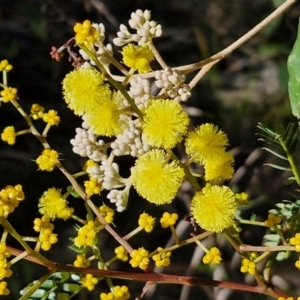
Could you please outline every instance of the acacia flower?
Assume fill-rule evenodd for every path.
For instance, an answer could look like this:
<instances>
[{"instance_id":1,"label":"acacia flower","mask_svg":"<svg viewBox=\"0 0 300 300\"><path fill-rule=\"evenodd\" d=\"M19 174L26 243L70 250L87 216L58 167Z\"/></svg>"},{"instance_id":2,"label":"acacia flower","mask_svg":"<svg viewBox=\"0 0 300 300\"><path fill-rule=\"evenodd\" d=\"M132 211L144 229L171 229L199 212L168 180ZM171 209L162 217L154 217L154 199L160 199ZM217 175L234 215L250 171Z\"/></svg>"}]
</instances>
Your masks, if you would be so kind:
<instances>
[{"instance_id":1,"label":"acacia flower","mask_svg":"<svg viewBox=\"0 0 300 300\"><path fill-rule=\"evenodd\" d=\"M74 242L75 246L80 247L78 248L83 247L92 246L94 243L94 239L95 241L96 234L99 230L98 229L95 225L94 221L88 221L88 223L79 229L78 232L77 236L74 240Z\"/></svg>"},{"instance_id":2,"label":"acacia flower","mask_svg":"<svg viewBox=\"0 0 300 300\"><path fill-rule=\"evenodd\" d=\"M54 188L49 188L48 190L44 192L39 201L38 208L39 206L39 212L44 215L47 216L53 220L56 218L60 218L65 220L71 217L73 213L74 209L67 206L68 203L66 199L62 197L61 192L61 190Z\"/></svg>"},{"instance_id":3,"label":"acacia flower","mask_svg":"<svg viewBox=\"0 0 300 300\"><path fill-rule=\"evenodd\" d=\"M10 87L6 87L0 92L0 96L2 97L3 102L5 102L5 103L18 98L17 95L17 89L15 88Z\"/></svg>"},{"instance_id":4,"label":"acacia flower","mask_svg":"<svg viewBox=\"0 0 300 300\"><path fill-rule=\"evenodd\" d=\"M106 100L101 104L95 107L93 111L85 114L85 119L86 123L90 126L94 134L106 136L110 137L115 136L123 132L126 127L128 127L128 122L123 110L124 109L123 100L119 92L114 93L106 94Z\"/></svg>"},{"instance_id":5,"label":"acacia flower","mask_svg":"<svg viewBox=\"0 0 300 300\"><path fill-rule=\"evenodd\" d=\"M99 194L102 189L102 185L99 183L97 178L91 178L90 180L84 181L85 191L88 195Z\"/></svg>"},{"instance_id":6,"label":"acacia flower","mask_svg":"<svg viewBox=\"0 0 300 300\"><path fill-rule=\"evenodd\" d=\"M233 220L237 207L234 194L231 189L225 186L219 186L207 184L201 191L196 193L192 200L191 205L191 211L194 217L196 222L199 226L205 230L215 232L219 232L233 225Z\"/></svg>"},{"instance_id":7,"label":"acacia flower","mask_svg":"<svg viewBox=\"0 0 300 300\"><path fill-rule=\"evenodd\" d=\"M43 118L44 111L44 107L39 105L39 104L36 103L32 105L31 108L30 112L31 112L30 116L33 120L37 120L38 119Z\"/></svg>"},{"instance_id":8,"label":"acacia flower","mask_svg":"<svg viewBox=\"0 0 300 300\"><path fill-rule=\"evenodd\" d=\"M265 221L264 222L265 225L271 227L273 227L281 223L281 217L279 216L274 215L276 214L270 213L268 215L268 219Z\"/></svg>"},{"instance_id":9,"label":"acacia flower","mask_svg":"<svg viewBox=\"0 0 300 300\"><path fill-rule=\"evenodd\" d=\"M88 46L93 43L95 43L100 36L100 33L94 28L89 20L85 20L82 24L80 23L76 23L73 28L75 33L76 33L75 38L76 43L79 44L84 44L87 46Z\"/></svg>"},{"instance_id":10,"label":"acacia flower","mask_svg":"<svg viewBox=\"0 0 300 300\"><path fill-rule=\"evenodd\" d=\"M158 100L150 100L148 105L144 112L144 116L142 126L143 134L143 138L149 145L154 146L160 148L173 148L178 143L182 140L184 134L186 133L189 120L188 114L184 112L181 105L177 102L170 100L156 99Z\"/></svg>"},{"instance_id":11,"label":"acacia flower","mask_svg":"<svg viewBox=\"0 0 300 300\"><path fill-rule=\"evenodd\" d=\"M128 259L128 253L126 249L122 246L118 246L114 251L118 259L122 260L123 261L127 261Z\"/></svg>"},{"instance_id":12,"label":"acacia flower","mask_svg":"<svg viewBox=\"0 0 300 300\"><path fill-rule=\"evenodd\" d=\"M171 203L175 196L181 184L184 177L184 170L174 161L168 163L166 153L162 150L154 149L140 156L136 161L134 169L132 169L131 179L133 185L139 194L150 202L158 205Z\"/></svg>"},{"instance_id":13,"label":"acacia flower","mask_svg":"<svg viewBox=\"0 0 300 300\"><path fill-rule=\"evenodd\" d=\"M7 282L3 281L1 281L0 284L0 295L9 295L10 293L10 292L7 287Z\"/></svg>"},{"instance_id":14,"label":"acacia flower","mask_svg":"<svg viewBox=\"0 0 300 300\"><path fill-rule=\"evenodd\" d=\"M99 207L99 211L102 216L104 219L108 224L113 222L113 218L115 213L113 209L106 205L103 205Z\"/></svg>"},{"instance_id":15,"label":"acacia flower","mask_svg":"<svg viewBox=\"0 0 300 300\"><path fill-rule=\"evenodd\" d=\"M298 252L300 252L300 233L296 233L294 237L291 238L289 242L290 242L291 245L295 246L295 250Z\"/></svg>"},{"instance_id":16,"label":"acacia flower","mask_svg":"<svg viewBox=\"0 0 300 300\"><path fill-rule=\"evenodd\" d=\"M42 218L35 218L34 221L34 225L33 229L37 232L39 232L44 229L48 229L53 230L54 228L54 226L51 222L50 224L50 219L49 217L44 215Z\"/></svg>"},{"instance_id":17,"label":"acacia flower","mask_svg":"<svg viewBox=\"0 0 300 300\"><path fill-rule=\"evenodd\" d=\"M86 259L84 255L82 254L78 254L76 257L76 259L73 264L74 264L75 267L89 267L90 265L90 260Z\"/></svg>"},{"instance_id":18,"label":"acacia flower","mask_svg":"<svg viewBox=\"0 0 300 300\"><path fill-rule=\"evenodd\" d=\"M249 195L247 193L243 192L241 193L239 193L235 194L237 204L242 205L248 205L249 201L248 202L249 198Z\"/></svg>"},{"instance_id":19,"label":"acacia flower","mask_svg":"<svg viewBox=\"0 0 300 300\"><path fill-rule=\"evenodd\" d=\"M150 71L151 71L150 62L150 61L154 60L154 55L153 53L145 43L141 46L130 44L128 44L122 48L123 61L126 66L135 70L138 70L139 73L146 73Z\"/></svg>"},{"instance_id":20,"label":"acacia flower","mask_svg":"<svg viewBox=\"0 0 300 300\"><path fill-rule=\"evenodd\" d=\"M58 154L57 151L49 149L44 149L41 155L36 159L36 163L38 164L40 170L47 171L52 171L54 168L56 164L58 158Z\"/></svg>"},{"instance_id":21,"label":"acacia flower","mask_svg":"<svg viewBox=\"0 0 300 300\"><path fill-rule=\"evenodd\" d=\"M137 250L134 250L130 253L131 259L129 262L133 268L140 267L138 268L145 269L149 263L148 253L149 252L142 247Z\"/></svg>"},{"instance_id":22,"label":"acacia flower","mask_svg":"<svg viewBox=\"0 0 300 300\"><path fill-rule=\"evenodd\" d=\"M57 111L53 110L49 110L48 112L43 114L43 121L49 124L50 125L58 125L60 121L60 117L57 115Z\"/></svg>"},{"instance_id":23,"label":"acacia flower","mask_svg":"<svg viewBox=\"0 0 300 300\"><path fill-rule=\"evenodd\" d=\"M15 140L17 135L15 131L14 126L8 126L4 128L4 130L1 134L1 139L6 142L10 145L11 145L15 144Z\"/></svg>"},{"instance_id":24,"label":"acacia flower","mask_svg":"<svg viewBox=\"0 0 300 300\"><path fill-rule=\"evenodd\" d=\"M254 275L256 270L256 266L255 262L248 260L250 259L244 258L242 261L242 265L240 269L241 272L244 273L248 273L252 275Z\"/></svg>"},{"instance_id":25,"label":"acacia flower","mask_svg":"<svg viewBox=\"0 0 300 300\"><path fill-rule=\"evenodd\" d=\"M295 262L295 266L300 270L300 256L299 259Z\"/></svg>"},{"instance_id":26,"label":"acacia flower","mask_svg":"<svg viewBox=\"0 0 300 300\"><path fill-rule=\"evenodd\" d=\"M101 293L100 295L100 299L103 300L126 300L130 298L130 293L128 292L128 288L125 286L116 286L111 289L111 292L107 293Z\"/></svg>"},{"instance_id":27,"label":"acacia flower","mask_svg":"<svg viewBox=\"0 0 300 300\"><path fill-rule=\"evenodd\" d=\"M18 185L14 186L9 185L0 191L0 216L7 216L8 214L13 212L16 207L18 207L20 201L24 200L25 198L24 191L23 193L22 187L19 183Z\"/></svg>"},{"instance_id":28,"label":"acacia flower","mask_svg":"<svg viewBox=\"0 0 300 300\"><path fill-rule=\"evenodd\" d=\"M228 139L226 135L223 131L218 129L218 127L210 123L206 123L198 127L193 131L189 133L186 139L185 145L187 154L189 154L194 162L197 162L203 164L208 160L206 159L212 159L218 156L220 152L220 150L224 150L228 143Z\"/></svg>"},{"instance_id":29,"label":"acacia flower","mask_svg":"<svg viewBox=\"0 0 300 300\"><path fill-rule=\"evenodd\" d=\"M166 228L170 226L174 226L178 218L178 214L174 213L171 214L167 212L164 212L164 213L161 219L160 220L160 221L162 228Z\"/></svg>"},{"instance_id":30,"label":"acacia flower","mask_svg":"<svg viewBox=\"0 0 300 300\"><path fill-rule=\"evenodd\" d=\"M84 286L90 291L91 291L96 287L94 286L98 283L98 279L92 276L94 275L91 274L85 274L87 275L80 280L80 281L83 285Z\"/></svg>"},{"instance_id":31,"label":"acacia flower","mask_svg":"<svg viewBox=\"0 0 300 300\"><path fill-rule=\"evenodd\" d=\"M74 114L81 116L85 113L89 112L93 112L94 108L106 101L107 97L111 93L108 85L103 83L105 78L103 75L93 68L89 67L82 67L71 71L73 72L68 73L62 82L64 98L70 109L74 110Z\"/></svg>"},{"instance_id":32,"label":"acacia flower","mask_svg":"<svg viewBox=\"0 0 300 300\"><path fill-rule=\"evenodd\" d=\"M51 250L50 249L52 244L54 244L58 241L57 236L57 234L54 234L50 228L45 228L47 229L41 230L39 237L39 241L41 242L41 248L45 251Z\"/></svg>"},{"instance_id":33,"label":"acacia flower","mask_svg":"<svg viewBox=\"0 0 300 300\"><path fill-rule=\"evenodd\" d=\"M217 156L212 158L207 158L207 159L204 165L205 173L205 177L206 181L228 180L232 178L234 173L234 169L233 169L232 165L234 161L233 155L231 153L220 150Z\"/></svg>"},{"instance_id":34,"label":"acacia flower","mask_svg":"<svg viewBox=\"0 0 300 300\"><path fill-rule=\"evenodd\" d=\"M4 71L5 70L7 72L13 69L13 66L10 64L9 64L8 60L5 59L1 61L0 64L0 72Z\"/></svg>"},{"instance_id":35,"label":"acacia flower","mask_svg":"<svg viewBox=\"0 0 300 300\"><path fill-rule=\"evenodd\" d=\"M158 254L154 255L152 258L155 262L156 267L166 267L170 265L170 259L171 253L170 251L166 252L162 247L158 247L160 248L157 248Z\"/></svg>"},{"instance_id":36,"label":"acacia flower","mask_svg":"<svg viewBox=\"0 0 300 300\"><path fill-rule=\"evenodd\" d=\"M152 231L154 226L155 220L152 216L146 213L142 213L139 218L138 222L139 226L140 226L148 233Z\"/></svg>"},{"instance_id":37,"label":"acacia flower","mask_svg":"<svg viewBox=\"0 0 300 300\"><path fill-rule=\"evenodd\" d=\"M206 253L202 259L203 263L206 264L219 264L221 262L222 258L221 259L221 254L218 248L214 247L210 249L208 253Z\"/></svg>"}]
</instances>

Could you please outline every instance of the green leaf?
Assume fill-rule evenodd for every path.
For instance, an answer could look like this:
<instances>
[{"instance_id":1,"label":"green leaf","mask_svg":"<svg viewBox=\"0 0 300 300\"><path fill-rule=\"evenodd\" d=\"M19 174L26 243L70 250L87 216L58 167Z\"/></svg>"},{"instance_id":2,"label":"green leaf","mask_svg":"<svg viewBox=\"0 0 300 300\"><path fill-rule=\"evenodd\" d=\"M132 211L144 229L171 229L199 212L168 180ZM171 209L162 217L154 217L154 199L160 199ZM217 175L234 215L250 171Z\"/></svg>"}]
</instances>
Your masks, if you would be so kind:
<instances>
[{"instance_id":1,"label":"green leaf","mask_svg":"<svg viewBox=\"0 0 300 300\"><path fill-rule=\"evenodd\" d=\"M287 64L289 76L288 88L291 107L293 115L297 117L298 118L300 118L300 23L299 21L298 28L298 34L291 53L288 58Z\"/></svg>"},{"instance_id":2,"label":"green leaf","mask_svg":"<svg viewBox=\"0 0 300 300\"><path fill-rule=\"evenodd\" d=\"M288 160L287 157L284 156L268 148L265 147L261 149L269 152L281 159L286 160Z\"/></svg>"},{"instance_id":3,"label":"green leaf","mask_svg":"<svg viewBox=\"0 0 300 300\"><path fill-rule=\"evenodd\" d=\"M285 185L289 185L295 182L295 177L290 177L286 179L285 179L283 183Z\"/></svg>"},{"instance_id":4,"label":"green leaf","mask_svg":"<svg viewBox=\"0 0 300 300\"><path fill-rule=\"evenodd\" d=\"M285 171L291 171L291 169L286 167L280 166L274 164L268 163L264 164L264 165L272 167L276 169L282 170Z\"/></svg>"}]
</instances>

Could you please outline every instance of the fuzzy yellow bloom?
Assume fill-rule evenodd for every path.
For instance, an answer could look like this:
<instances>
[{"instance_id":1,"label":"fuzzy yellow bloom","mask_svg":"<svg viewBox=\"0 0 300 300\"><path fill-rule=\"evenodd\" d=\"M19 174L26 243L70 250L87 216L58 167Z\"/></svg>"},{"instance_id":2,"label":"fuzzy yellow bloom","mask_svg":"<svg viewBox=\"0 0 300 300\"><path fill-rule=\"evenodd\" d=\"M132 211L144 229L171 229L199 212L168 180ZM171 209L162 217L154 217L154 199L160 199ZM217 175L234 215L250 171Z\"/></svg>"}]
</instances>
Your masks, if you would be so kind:
<instances>
[{"instance_id":1,"label":"fuzzy yellow bloom","mask_svg":"<svg viewBox=\"0 0 300 300\"><path fill-rule=\"evenodd\" d=\"M18 98L17 95L17 90L16 88L6 87L0 92L0 96L2 97L3 102L8 102L12 100L14 100Z\"/></svg>"},{"instance_id":2,"label":"fuzzy yellow bloom","mask_svg":"<svg viewBox=\"0 0 300 300\"><path fill-rule=\"evenodd\" d=\"M201 164L205 164L205 162L209 159L211 160L219 156L220 150L224 150L228 143L228 139L226 135L223 131L219 130L217 126L207 123L198 127L193 131L188 134L185 144L187 154L191 156L192 160Z\"/></svg>"},{"instance_id":3,"label":"fuzzy yellow bloom","mask_svg":"<svg viewBox=\"0 0 300 300\"><path fill-rule=\"evenodd\" d=\"M233 155L231 153L220 150L217 156L212 158L207 158L204 165L205 173L205 177L206 181L210 181L214 182L220 180L228 180L232 178L234 173L234 169L233 169L232 165L234 161Z\"/></svg>"},{"instance_id":4,"label":"fuzzy yellow bloom","mask_svg":"<svg viewBox=\"0 0 300 300\"><path fill-rule=\"evenodd\" d=\"M141 46L130 44L129 44L122 48L123 61L126 66L138 71L140 73L146 73L151 71L150 62L154 59L154 55L153 53L146 44L145 44Z\"/></svg>"},{"instance_id":5,"label":"fuzzy yellow bloom","mask_svg":"<svg viewBox=\"0 0 300 300\"><path fill-rule=\"evenodd\" d=\"M3 132L1 134L1 139L6 142L10 145L11 145L15 144L15 140L17 135L15 131L14 126L7 126L9 127L5 127Z\"/></svg>"},{"instance_id":6,"label":"fuzzy yellow bloom","mask_svg":"<svg viewBox=\"0 0 300 300\"><path fill-rule=\"evenodd\" d=\"M142 125L143 135L144 140L150 145L155 147L162 148L173 148L177 143L181 142L184 134L186 133L189 122L189 118L187 114L183 110L181 105L177 101L169 100L158 99L156 100L150 100L148 105L144 112L144 116Z\"/></svg>"},{"instance_id":7,"label":"fuzzy yellow bloom","mask_svg":"<svg viewBox=\"0 0 300 300\"><path fill-rule=\"evenodd\" d=\"M57 151L49 149L45 149L40 156L36 159L36 163L38 164L40 170L47 171L52 171L54 168L56 164L58 158L58 154Z\"/></svg>"},{"instance_id":8,"label":"fuzzy yellow bloom","mask_svg":"<svg viewBox=\"0 0 300 300\"><path fill-rule=\"evenodd\" d=\"M54 188L50 188L46 191L45 191L39 200L39 205L38 203L39 211L40 213L52 219L59 218L66 220L72 216L74 209L67 206L68 203L66 199L62 197L61 192L61 190Z\"/></svg>"},{"instance_id":9,"label":"fuzzy yellow bloom","mask_svg":"<svg viewBox=\"0 0 300 300\"><path fill-rule=\"evenodd\" d=\"M168 163L166 153L162 150L154 149L140 156L136 161L134 169L132 170L131 179L133 185L139 194L150 202L158 205L171 203L175 196L184 178L184 170L174 161Z\"/></svg>"},{"instance_id":10,"label":"fuzzy yellow bloom","mask_svg":"<svg viewBox=\"0 0 300 300\"><path fill-rule=\"evenodd\" d=\"M234 215L237 209L237 205L235 200L235 196L231 189L225 186L218 186L207 184L201 191L196 193L192 200L191 205L191 211L194 217L196 222L199 226L205 230L215 232L219 232L233 225L233 221Z\"/></svg>"},{"instance_id":11,"label":"fuzzy yellow bloom","mask_svg":"<svg viewBox=\"0 0 300 300\"><path fill-rule=\"evenodd\" d=\"M85 113L92 113L96 107L102 104L106 101L107 97L111 93L108 85L103 83L105 78L103 75L93 68L89 68L81 67L83 68L76 69L68 74L66 76L62 82L64 98L70 109L74 110L74 114L81 116Z\"/></svg>"},{"instance_id":12,"label":"fuzzy yellow bloom","mask_svg":"<svg viewBox=\"0 0 300 300\"><path fill-rule=\"evenodd\" d=\"M128 128L128 121L126 116L123 111L124 106L123 104L123 100L119 93L112 93L107 95L105 102L96 107L95 107L93 111L85 114L86 118L86 122L91 128L95 134L100 135L111 137L116 135L122 133L127 126Z\"/></svg>"},{"instance_id":13,"label":"fuzzy yellow bloom","mask_svg":"<svg viewBox=\"0 0 300 300\"><path fill-rule=\"evenodd\" d=\"M142 213L139 218L138 222L139 226L141 226L148 233L152 231L154 226L155 220L156 219L146 213Z\"/></svg>"}]
</instances>

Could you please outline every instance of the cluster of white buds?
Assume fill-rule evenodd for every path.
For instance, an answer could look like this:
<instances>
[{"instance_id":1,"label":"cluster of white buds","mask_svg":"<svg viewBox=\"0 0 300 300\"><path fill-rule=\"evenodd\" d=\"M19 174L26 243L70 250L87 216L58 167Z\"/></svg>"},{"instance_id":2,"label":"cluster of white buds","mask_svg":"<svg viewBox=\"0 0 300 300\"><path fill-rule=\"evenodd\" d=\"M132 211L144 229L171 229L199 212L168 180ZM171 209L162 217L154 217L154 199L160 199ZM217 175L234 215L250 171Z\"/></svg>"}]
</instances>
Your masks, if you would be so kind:
<instances>
[{"instance_id":1,"label":"cluster of white buds","mask_svg":"<svg viewBox=\"0 0 300 300\"><path fill-rule=\"evenodd\" d=\"M136 104L140 110L141 110L147 106L147 101L151 98L150 89L150 83L147 79L143 79L143 78L139 76L130 80L130 84L131 86L129 92L128 92L131 98L133 98Z\"/></svg>"},{"instance_id":2,"label":"cluster of white buds","mask_svg":"<svg viewBox=\"0 0 300 300\"><path fill-rule=\"evenodd\" d=\"M87 130L83 128L76 128L76 134L75 138L70 141L73 146L72 151L73 149L73 152L81 156L82 157L88 157L93 160L95 161L99 161L103 159L104 154L103 153L103 148L102 146L105 142L101 140L97 141L96 136L89 130Z\"/></svg>"},{"instance_id":3,"label":"cluster of white buds","mask_svg":"<svg viewBox=\"0 0 300 300\"><path fill-rule=\"evenodd\" d=\"M103 182L104 175L104 171L99 168L101 167L97 164L95 162L92 166L88 166L86 169L86 171L91 179L92 179L96 178L100 184L101 183Z\"/></svg>"},{"instance_id":4,"label":"cluster of white buds","mask_svg":"<svg viewBox=\"0 0 300 300\"><path fill-rule=\"evenodd\" d=\"M124 186L126 180L119 175L119 167L117 163L111 163L111 162L107 160L102 160L100 168L104 173L103 181L102 185L104 189L109 190L116 188L119 188Z\"/></svg>"},{"instance_id":5,"label":"cluster of white buds","mask_svg":"<svg viewBox=\"0 0 300 300\"><path fill-rule=\"evenodd\" d=\"M118 37L113 40L114 44L118 46L121 46L128 43L133 42L137 42L140 46L146 43L150 40L156 37L160 37L162 34L162 29L161 25L155 22L150 20L151 14L149 10L143 11L139 9L137 11L131 14L131 19L129 20L129 24L131 28L136 30L136 34L131 34L125 25L121 24L120 26L120 30L117 34Z\"/></svg>"},{"instance_id":6,"label":"cluster of white buds","mask_svg":"<svg viewBox=\"0 0 300 300\"><path fill-rule=\"evenodd\" d=\"M162 93L167 93L168 96L178 102L183 102L187 101L190 96L191 96L190 87L189 85L184 83L186 77L177 70L173 70L169 67L168 67L164 69L166 70L160 71L156 71L155 74L155 79L156 79L155 83L157 87L162 89Z\"/></svg>"},{"instance_id":7,"label":"cluster of white buds","mask_svg":"<svg viewBox=\"0 0 300 300\"><path fill-rule=\"evenodd\" d=\"M128 185L122 190L120 190L112 189L107 196L111 203L115 203L116 207L117 212L121 212L125 210L127 206L128 200L129 195L130 185Z\"/></svg>"},{"instance_id":8,"label":"cluster of white buds","mask_svg":"<svg viewBox=\"0 0 300 300\"><path fill-rule=\"evenodd\" d=\"M115 141L110 144L112 145L110 145L114 155L119 156L126 155L130 155L134 157L137 157L149 151L151 148L147 143L141 140L141 133L140 124L136 124L136 122L132 121L129 124L129 128L125 129L123 133L118 135Z\"/></svg>"},{"instance_id":9,"label":"cluster of white buds","mask_svg":"<svg viewBox=\"0 0 300 300\"><path fill-rule=\"evenodd\" d=\"M92 27L94 27L99 34L99 37L97 41L101 44L102 44L105 38L105 28L104 24L100 23L96 24L98 23L94 23L93 22Z\"/></svg>"},{"instance_id":10,"label":"cluster of white buds","mask_svg":"<svg viewBox=\"0 0 300 300\"><path fill-rule=\"evenodd\" d=\"M104 46L98 47L98 48L95 54L96 54L97 58L99 61L103 66L107 66L110 64L110 60L107 57L107 55L109 55L113 56L113 49L111 44L107 44L106 46L102 45ZM95 66L95 62L88 56L84 50L80 49L79 52L81 56L85 62L83 66L90 66L90 64Z\"/></svg>"}]
</instances>

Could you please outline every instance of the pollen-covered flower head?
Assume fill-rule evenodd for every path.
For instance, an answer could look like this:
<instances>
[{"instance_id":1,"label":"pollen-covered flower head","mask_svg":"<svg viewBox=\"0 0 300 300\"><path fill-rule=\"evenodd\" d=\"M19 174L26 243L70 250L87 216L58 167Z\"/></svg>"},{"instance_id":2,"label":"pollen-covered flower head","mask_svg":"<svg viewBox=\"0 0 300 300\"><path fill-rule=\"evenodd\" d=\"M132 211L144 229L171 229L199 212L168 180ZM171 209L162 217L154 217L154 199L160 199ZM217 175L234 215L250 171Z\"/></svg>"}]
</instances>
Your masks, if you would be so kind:
<instances>
[{"instance_id":1,"label":"pollen-covered flower head","mask_svg":"<svg viewBox=\"0 0 300 300\"><path fill-rule=\"evenodd\" d=\"M45 191L39 200L39 212L44 215L47 216L52 219L59 218L66 220L66 219L70 218L73 213L73 208L68 207L67 205L68 203L66 199L62 197L60 190L59 190L55 188L50 188L46 191Z\"/></svg>"},{"instance_id":2,"label":"pollen-covered flower head","mask_svg":"<svg viewBox=\"0 0 300 300\"><path fill-rule=\"evenodd\" d=\"M226 135L223 131L218 129L218 127L210 123L206 123L198 127L193 131L189 133L185 143L186 149L187 154L189 154L194 162L197 162L203 164L205 163L207 159L211 159L219 155L221 149L223 151L228 144L228 139Z\"/></svg>"},{"instance_id":3,"label":"pollen-covered flower head","mask_svg":"<svg viewBox=\"0 0 300 300\"><path fill-rule=\"evenodd\" d=\"M205 170L205 177L206 181L212 181L214 182L220 180L227 180L231 179L234 173L234 169L233 169L232 165L234 161L234 158L232 154L223 150L220 150L218 155L217 156L212 158L213 159L207 159L204 166Z\"/></svg>"},{"instance_id":4,"label":"pollen-covered flower head","mask_svg":"<svg viewBox=\"0 0 300 300\"><path fill-rule=\"evenodd\" d=\"M76 33L75 38L75 42L76 40L77 44L84 44L87 46L89 46L91 44L96 42L100 35L100 32L96 30L96 28L92 26L91 22L89 20L85 20L82 24L80 23L76 23L73 28L75 33Z\"/></svg>"},{"instance_id":5,"label":"pollen-covered flower head","mask_svg":"<svg viewBox=\"0 0 300 300\"><path fill-rule=\"evenodd\" d=\"M154 55L153 53L145 43L141 46L134 45L132 44L128 44L127 46L123 47L122 56L123 54L123 61L126 66L138 71L140 73L146 73L150 71L151 71L150 62L154 59Z\"/></svg>"},{"instance_id":6,"label":"pollen-covered flower head","mask_svg":"<svg viewBox=\"0 0 300 300\"><path fill-rule=\"evenodd\" d=\"M154 149L140 156L136 161L135 166L132 170L131 179L133 185L139 194L150 202L158 205L171 203L175 196L184 178L184 170L175 161L169 162L166 153L162 150Z\"/></svg>"},{"instance_id":7,"label":"pollen-covered flower head","mask_svg":"<svg viewBox=\"0 0 300 300\"><path fill-rule=\"evenodd\" d=\"M64 98L70 109L74 110L74 114L81 116L85 113L93 112L94 109L106 101L107 97L111 93L108 85L103 83L105 78L104 76L93 68L87 67L81 67L67 74L63 81L62 80Z\"/></svg>"},{"instance_id":8,"label":"pollen-covered flower head","mask_svg":"<svg viewBox=\"0 0 300 300\"><path fill-rule=\"evenodd\" d=\"M143 138L149 145L161 148L173 148L178 143L182 140L183 136L186 132L189 121L188 115L184 112L181 105L177 102L170 100L156 99L158 100L150 100L148 105L144 112L144 116L142 126L143 134Z\"/></svg>"},{"instance_id":9,"label":"pollen-covered flower head","mask_svg":"<svg viewBox=\"0 0 300 300\"><path fill-rule=\"evenodd\" d=\"M235 196L231 189L226 186L220 186L207 184L201 191L196 193L192 200L191 205L191 211L194 217L197 224L202 228L209 231L215 232L219 232L233 225L233 221L234 215L237 209L237 205L235 200Z\"/></svg>"},{"instance_id":10,"label":"pollen-covered flower head","mask_svg":"<svg viewBox=\"0 0 300 300\"><path fill-rule=\"evenodd\" d=\"M123 132L125 128L129 126L127 117L124 113L123 99L119 92L114 92L106 95L105 101L101 104L94 108L94 110L85 114L85 119L86 123L90 126L94 134L98 135L109 136L107 137L115 136Z\"/></svg>"}]
</instances>

